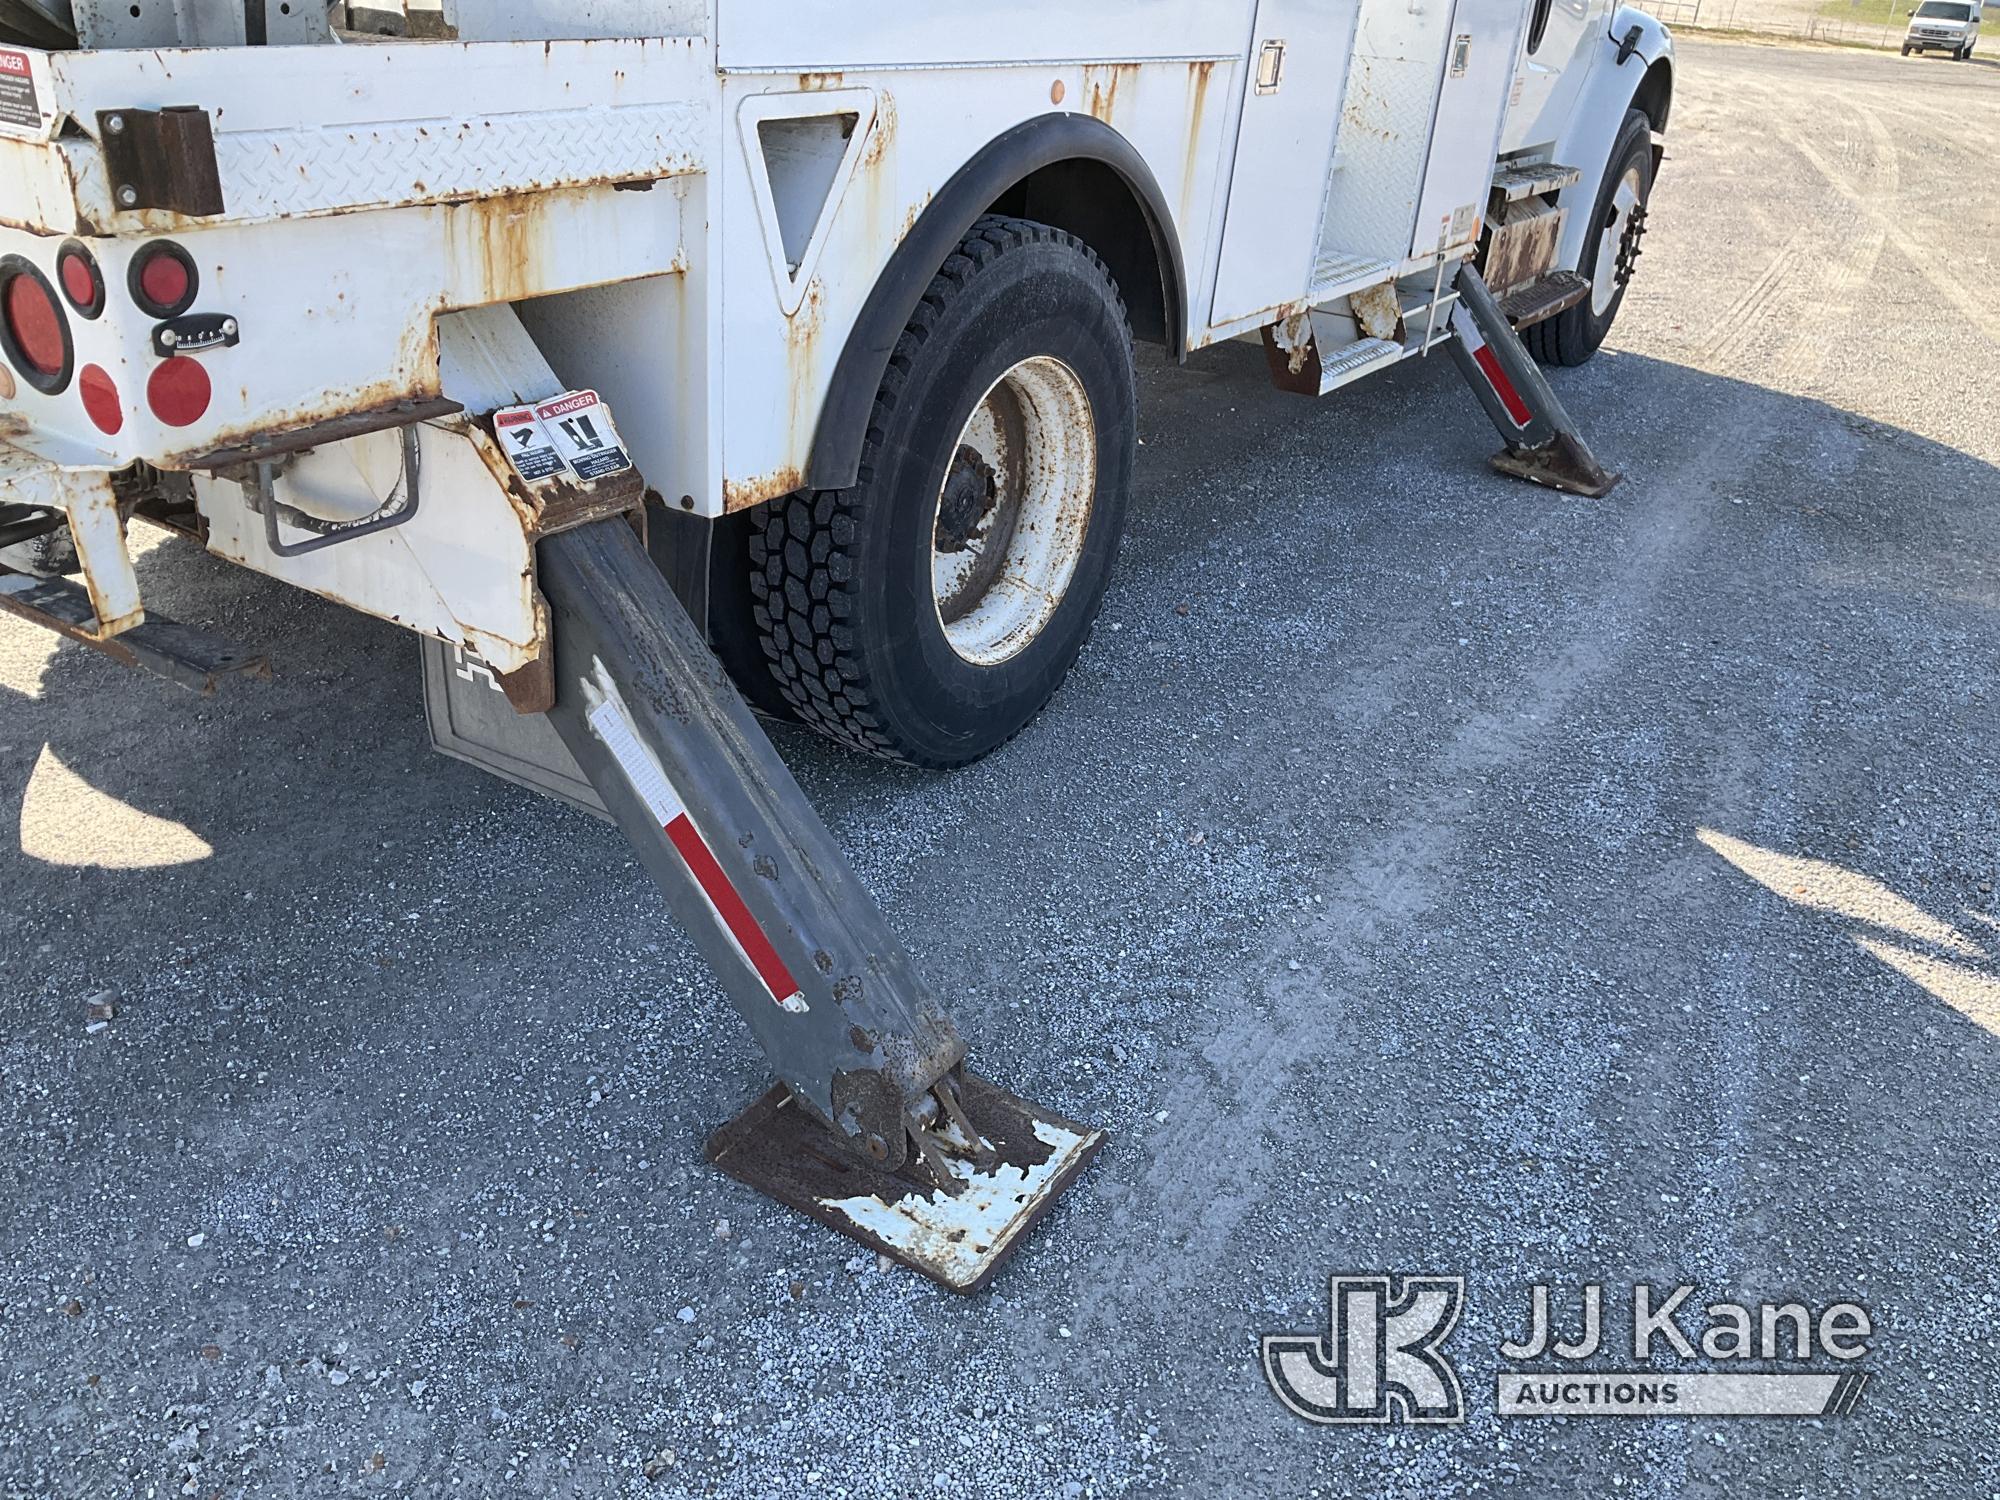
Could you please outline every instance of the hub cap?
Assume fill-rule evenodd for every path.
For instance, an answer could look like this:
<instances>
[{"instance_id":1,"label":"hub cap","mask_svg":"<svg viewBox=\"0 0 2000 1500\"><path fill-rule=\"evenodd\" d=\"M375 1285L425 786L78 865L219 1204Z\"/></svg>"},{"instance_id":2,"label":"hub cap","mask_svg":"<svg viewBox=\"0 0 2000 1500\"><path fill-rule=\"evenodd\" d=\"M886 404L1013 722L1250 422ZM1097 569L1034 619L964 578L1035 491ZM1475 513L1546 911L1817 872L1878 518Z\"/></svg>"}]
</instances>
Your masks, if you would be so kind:
<instances>
[{"instance_id":1,"label":"hub cap","mask_svg":"<svg viewBox=\"0 0 2000 1500\"><path fill-rule=\"evenodd\" d=\"M954 652L973 665L994 666L1027 648L1057 612L1080 558L1096 487L1097 455L1094 419L1087 394L1075 372L1055 357L1039 356L1014 365L986 392L961 432L938 498L933 534L932 589L938 619Z\"/></svg>"},{"instance_id":2,"label":"hub cap","mask_svg":"<svg viewBox=\"0 0 2000 1500\"><path fill-rule=\"evenodd\" d=\"M1609 215L1601 230L1593 267L1591 306L1597 316L1604 317L1631 276L1644 223L1640 169L1635 165L1625 171L1614 193Z\"/></svg>"}]
</instances>

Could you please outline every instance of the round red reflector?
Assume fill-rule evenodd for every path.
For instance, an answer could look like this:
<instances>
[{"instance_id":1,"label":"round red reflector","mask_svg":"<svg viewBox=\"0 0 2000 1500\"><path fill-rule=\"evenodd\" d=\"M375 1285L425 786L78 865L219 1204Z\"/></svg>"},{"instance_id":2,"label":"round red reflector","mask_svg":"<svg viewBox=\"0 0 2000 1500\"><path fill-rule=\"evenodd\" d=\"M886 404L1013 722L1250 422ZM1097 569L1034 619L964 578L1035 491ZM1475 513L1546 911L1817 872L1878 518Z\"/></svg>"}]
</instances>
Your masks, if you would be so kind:
<instances>
[{"instance_id":1,"label":"round red reflector","mask_svg":"<svg viewBox=\"0 0 2000 1500\"><path fill-rule=\"evenodd\" d=\"M87 414L96 426L106 434L116 434L123 426L122 404L112 377L99 365L89 364L81 368L78 377L79 394Z\"/></svg>"},{"instance_id":2,"label":"round red reflector","mask_svg":"<svg viewBox=\"0 0 2000 1500\"><path fill-rule=\"evenodd\" d=\"M148 256L141 265L138 278L138 288L150 310L166 315L184 306L190 298L192 283L190 268L177 256L167 251L156 251Z\"/></svg>"},{"instance_id":3,"label":"round red reflector","mask_svg":"<svg viewBox=\"0 0 2000 1500\"><path fill-rule=\"evenodd\" d=\"M147 398L149 406L158 419L169 426L184 427L196 422L207 410L211 396L211 383L205 368L196 360L185 357L172 357L157 366L148 381Z\"/></svg>"},{"instance_id":4,"label":"round red reflector","mask_svg":"<svg viewBox=\"0 0 2000 1500\"><path fill-rule=\"evenodd\" d=\"M61 375L66 365L67 348L62 315L47 287L34 276L17 274L8 279L4 293L0 297L8 332L21 357L40 375L52 377Z\"/></svg>"},{"instance_id":5,"label":"round red reflector","mask_svg":"<svg viewBox=\"0 0 2000 1500\"><path fill-rule=\"evenodd\" d=\"M98 286L94 267L79 254L70 254L63 257L59 264L59 272L64 291L73 304L81 308L94 305L98 299Z\"/></svg>"}]
</instances>

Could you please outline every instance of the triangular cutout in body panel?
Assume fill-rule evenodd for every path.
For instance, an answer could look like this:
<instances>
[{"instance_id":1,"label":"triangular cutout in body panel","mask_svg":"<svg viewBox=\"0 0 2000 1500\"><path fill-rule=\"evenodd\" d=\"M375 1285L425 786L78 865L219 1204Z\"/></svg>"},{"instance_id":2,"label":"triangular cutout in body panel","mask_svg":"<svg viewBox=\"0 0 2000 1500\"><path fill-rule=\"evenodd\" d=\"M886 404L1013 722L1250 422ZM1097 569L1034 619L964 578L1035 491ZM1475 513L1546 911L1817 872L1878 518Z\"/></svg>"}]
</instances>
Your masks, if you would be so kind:
<instances>
[{"instance_id":1,"label":"triangular cutout in body panel","mask_svg":"<svg viewBox=\"0 0 2000 1500\"><path fill-rule=\"evenodd\" d=\"M845 188L851 180L875 118L875 95L868 89L851 89L779 95L757 95L745 100L739 113L739 127L779 301L788 318L800 308Z\"/></svg>"}]
</instances>

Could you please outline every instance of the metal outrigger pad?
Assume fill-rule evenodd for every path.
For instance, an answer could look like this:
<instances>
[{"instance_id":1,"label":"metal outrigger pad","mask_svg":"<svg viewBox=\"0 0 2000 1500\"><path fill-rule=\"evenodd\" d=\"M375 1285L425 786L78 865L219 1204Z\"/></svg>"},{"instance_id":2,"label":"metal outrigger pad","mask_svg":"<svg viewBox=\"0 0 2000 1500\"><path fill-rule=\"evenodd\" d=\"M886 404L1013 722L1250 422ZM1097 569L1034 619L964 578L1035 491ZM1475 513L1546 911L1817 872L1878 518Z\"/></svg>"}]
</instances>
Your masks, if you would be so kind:
<instances>
[{"instance_id":1,"label":"metal outrigger pad","mask_svg":"<svg viewBox=\"0 0 2000 1500\"><path fill-rule=\"evenodd\" d=\"M1451 309L1452 356L1505 441L1507 447L1491 460L1495 470L1548 487L1597 499L1609 493L1623 477L1603 468L1496 302L1477 270L1468 263L1457 271L1458 302Z\"/></svg>"},{"instance_id":2,"label":"metal outrigger pad","mask_svg":"<svg viewBox=\"0 0 2000 1500\"><path fill-rule=\"evenodd\" d=\"M833 1145L826 1131L806 1114L784 1086L777 1086L708 1139L707 1159L730 1175L960 1292L979 1291L1102 1146L1104 1134L1029 1104L977 1075L961 1071L938 1088L954 1090L957 1119L924 1133L933 1139L897 1173L860 1162Z\"/></svg>"},{"instance_id":3,"label":"metal outrigger pad","mask_svg":"<svg viewBox=\"0 0 2000 1500\"><path fill-rule=\"evenodd\" d=\"M707 1154L722 1170L959 1290L976 1290L1102 1144L1103 1134L1034 1107L964 1070L965 1045L626 519L618 516L543 539L538 580L553 609L556 703L547 716L764 1049L781 1083L711 1138Z\"/></svg>"}]
</instances>

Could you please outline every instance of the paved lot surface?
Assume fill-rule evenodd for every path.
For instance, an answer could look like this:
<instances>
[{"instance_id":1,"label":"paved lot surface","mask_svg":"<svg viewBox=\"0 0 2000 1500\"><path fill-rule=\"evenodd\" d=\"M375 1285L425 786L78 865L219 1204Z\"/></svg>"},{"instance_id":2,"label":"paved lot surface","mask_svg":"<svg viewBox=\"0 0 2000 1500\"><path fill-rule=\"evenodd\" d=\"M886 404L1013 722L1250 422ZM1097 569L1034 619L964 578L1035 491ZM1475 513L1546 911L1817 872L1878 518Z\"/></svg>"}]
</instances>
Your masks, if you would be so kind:
<instances>
[{"instance_id":1,"label":"paved lot surface","mask_svg":"<svg viewBox=\"0 0 2000 1500\"><path fill-rule=\"evenodd\" d=\"M167 544L149 556L145 582L165 609L274 646L277 683L203 704L22 629L0 625L0 806L19 826L0 863L0 1491L62 1496L437 1493L922 1496L1956 1496L2000 1488L2000 1365L1989 1337L2000 1283L2000 902L2000 357L1990 143L2000 131L2000 75L1977 66L1693 43L1646 259L1614 349L1560 385L1628 482L1609 502L1554 498L1488 475L1489 429L1441 360L1316 406L1270 392L1251 348L1150 375L1136 520L1102 629L1059 704L1002 755L945 778L878 767L789 734L784 751L948 996L984 1070L1116 1136L1099 1163L982 1300L953 1300L706 1170L700 1138L766 1084L755 1054L610 831L426 753L410 640ZM1742 1299L1863 1300L1879 1324L1860 1411L1838 1422L1498 1422L1495 1345L1523 1327L1528 1283L1640 1280ZM1455 1430L1313 1429L1280 1411L1256 1368L1258 1334L1323 1327L1328 1272L1372 1268L1464 1274L1470 1303L1454 1339L1473 1415ZM117 1015L93 1031L86 1005L109 989Z\"/></svg>"}]
</instances>

